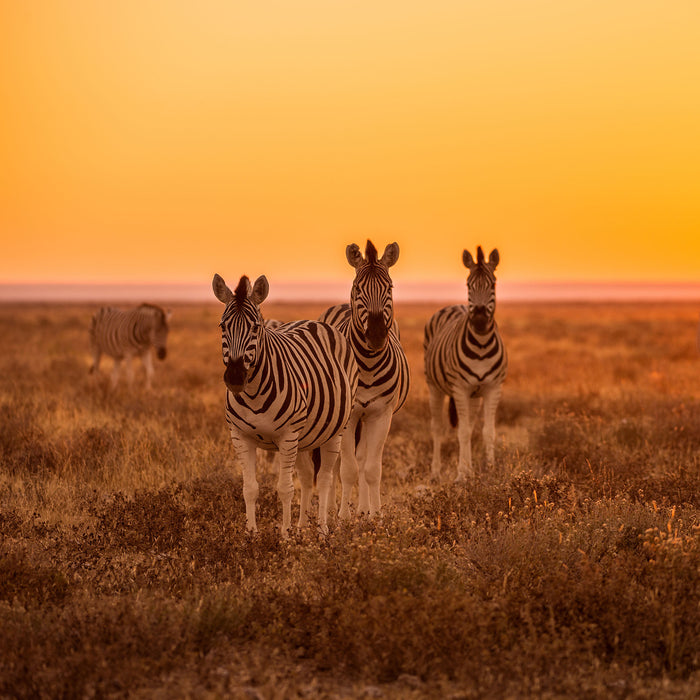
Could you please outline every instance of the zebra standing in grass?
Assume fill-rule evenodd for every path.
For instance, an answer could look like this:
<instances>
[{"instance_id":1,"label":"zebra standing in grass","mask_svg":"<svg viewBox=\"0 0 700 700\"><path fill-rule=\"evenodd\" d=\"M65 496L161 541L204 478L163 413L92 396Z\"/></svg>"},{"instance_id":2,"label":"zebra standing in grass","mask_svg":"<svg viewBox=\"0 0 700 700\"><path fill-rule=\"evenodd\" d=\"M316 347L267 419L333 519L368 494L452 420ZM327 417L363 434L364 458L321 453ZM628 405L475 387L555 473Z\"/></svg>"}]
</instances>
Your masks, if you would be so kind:
<instances>
[{"instance_id":1,"label":"zebra standing in grass","mask_svg":"<svg viewBox=\"0 0 700 700\"><path fill-rule=\"evenodd\" d=\"M340 518L349 518L350 493L359 476L359 511L375 515L381 507L380 486L383 450L394 414L406 400L410 379L408 362L399 340L398 326L394 320L392 286L389 268L396 263L399 255L398 243L388 244L380 260L373 242L368 240L364 259L357 244L347 245L346 256L349 263L356 271L351 293L351 303L332 306L318 319L335 326L347 337L354 352L359 370L359 384L356 398L342 445L340 473L342 486ZM359 423L361 427L359 443L355 445L355 433Z\"/></svg>"},{"instance_id":2,"label":"zebra standing in grass","mask_svg":"<svg viewBox=\"0 0 700 700\"><path fill-rule=\"evenodd\" d=\"M93 363L89 373L98 372L102 353L110 356L115 360L112 375L112 387L118 383L122 360L127 359L127 379L130 386L133 382L132 357L139 356L143 363L146 375L146 387L150 389L153 375L153 364L151 348L155 348L158 359L165 359L167 352L166 345L171 313L158 306L144 303L135 309L126 311L104 306L93 316L89 330L91 351L93 358Z\"/></svg>"},{"instance_id":3,"label":"zebra standing in grass","mask_svg":"<svg viewBox=\"0 0 700 700\"><path fill-rule=\"evenodd\" d=\"M213 279L214 294L226 307L221 318L223 360L226 367L224 379L227 388L226 415L235 449L243 470L243 490L248 531L256 531L255 505L258 493L256 474L256 447L280 452L278 491L282 505L282 533L287 534L291 524L291 502L294 489L293 472L298 454L301 491L300 527L307 524L314 474L310 450L320 447L321 463L318 475L319 503L319 523L322 530L327 530L327 515L333 467L340 451L341 440L357 390L357 366L351 349L344 336L332 326L314 321L300 321L283 324L277 329L266 328L258 306L267 298L269 286L265 276L258 277L253 287L244 275L233 293L218 274Z\"/></svg>"},{"instance_id":4,"label":"zebra standing in grass","mask_svg":"<svg viewBox=\"0 0 700 700\"><path fill-rule=\"evenodd\" d=\"M436 480L440 479L441 459L440 451L444 430L444 396L450 397L450 417L454 426L458 423L459 455L457 481L473 475L471 452L471 437L480 397L483 401L484 420L483 434L488 464L494 463L495 416L507 367L507 354L494 318L495 306L495 269L499 261L498 251L494 249L486 262L482 249L478 246L476 263L466 249L463 253L463 263L469 269L468 284L468 305L456 305L445 307L434 314L425 326L424 347L425 372L429 390L433 451L431 475Z\"/></svg>"}]
</instances>

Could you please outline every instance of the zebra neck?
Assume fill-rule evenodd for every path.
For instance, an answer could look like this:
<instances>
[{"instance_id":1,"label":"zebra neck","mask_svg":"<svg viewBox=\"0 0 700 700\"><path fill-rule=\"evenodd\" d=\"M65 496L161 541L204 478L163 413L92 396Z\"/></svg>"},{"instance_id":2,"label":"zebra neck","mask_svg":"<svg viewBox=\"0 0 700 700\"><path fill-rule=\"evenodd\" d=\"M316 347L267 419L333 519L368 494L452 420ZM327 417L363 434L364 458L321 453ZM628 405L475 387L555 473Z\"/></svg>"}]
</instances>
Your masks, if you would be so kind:
<instances>
[{"instance_id":1,"label":"zebra neck","mask_svg":"<svg viewBox=\"0 0 700 700\"><path fill-rule=\"evenodd\" d=\"M467 321L465 326L464 333L470 346L481 348L485 348L492 344L494 340L498 335L496 324L494 320L489 330L482 334L475 331Z\"/></svg>"}]
</instances>

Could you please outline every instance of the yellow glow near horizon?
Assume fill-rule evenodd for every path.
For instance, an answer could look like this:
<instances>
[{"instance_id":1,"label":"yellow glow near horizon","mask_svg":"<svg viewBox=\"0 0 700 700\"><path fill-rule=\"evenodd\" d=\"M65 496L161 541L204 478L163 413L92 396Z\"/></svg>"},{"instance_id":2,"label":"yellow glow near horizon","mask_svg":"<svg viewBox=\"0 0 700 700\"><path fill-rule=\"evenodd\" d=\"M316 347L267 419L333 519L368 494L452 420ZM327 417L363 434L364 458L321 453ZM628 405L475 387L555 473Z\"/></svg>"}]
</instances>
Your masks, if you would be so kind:
<instances>
[{"instance_id":1,"label":"yellow glow near horizon","mask_svg":"<svg viewBox=\"0 0 700 700\"><path fill-rule=\"evenodd\" d=\"M344 256L345 244L372 239L379 248L398 240L402 254L393 274L397 281L443 279L462 275L461 250L480 245L501 250L501 280L700 280L700 4L693 2L602 1L384 2L148 2L100 3L68 0L64 3L0 3L2 130L0 134L0 230L3 236L0 281L199 281L218 271L228 277L266 273L271 280L352 278Z\"/></svg>"}]
</instances>

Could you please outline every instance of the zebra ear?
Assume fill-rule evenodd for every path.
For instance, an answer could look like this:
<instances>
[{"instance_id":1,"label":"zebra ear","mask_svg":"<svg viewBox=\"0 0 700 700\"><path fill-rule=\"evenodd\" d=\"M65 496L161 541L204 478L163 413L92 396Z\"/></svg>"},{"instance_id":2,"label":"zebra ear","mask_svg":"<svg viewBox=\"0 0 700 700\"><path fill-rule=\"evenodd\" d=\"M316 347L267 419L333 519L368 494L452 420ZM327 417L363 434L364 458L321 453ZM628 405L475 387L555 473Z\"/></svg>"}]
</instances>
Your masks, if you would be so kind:
<instances>
[{"instance_id":1,"label":"zebra ear","mask_svg":"<svg viewBox=\"0 0 700 700\"><path fill-rule=\"evenodd\" d=\"M393 266L397 261L399 257L399 248L398 243L394 242L386 246L385 250L379 262L384 264L388 267Z\"/></svg>"},{"instance_id":2,"label":"zebra ear","mask_svg":"<svg viewBox=\"0 0 700 700\"><path fill-rule=\"evenodd\" d=\"M233 293L226 284L223 278L219 274L215 274L212 283L212 287L215 295L218 300L225 304L229 304L233 300L234 296Z\"/></svg>"},{"instance_id":3,"label":"zebra ear","mask_svg":"<svg viewBox=\"0 0 700 700\"><path fill-rule=\"evenodd\" d=\"M363 258L360 250L358 244L352 244L347 246L346 251L346 257L349 263L352 267L356 268L363 262Z\"/></svg>"},{"instance_id":4,"label":"zebra ear","mask_svg":"<svg viewBox=\"0 0 700 700\"><path fill-rule=\"evenodd\" d=\"M267 298L269 291L269 284L265 276L261 275L254 283L252 294L252 298L255 304L259 305Z\"/></svg>"},{"instance_id":5,"label":"zebra ear","mask_svg":"<svg viewBox=\"0 0 700 700\"><path fill-rule=\"evenodd\" d=\"M466 248L463 252L462 259L464 266L471 270L476 264L470 252Z\"/></svg>"},{"instance_id":6,"label":"zebra ear","mask_svg":"<svg viewBox=\"0 0 700 700\"><path fill-rule=\"evenodd\" d=\"M499 253L497 249L493 249L489 255L488 264L494 271L500 260Z\"/></svg>"},{"instance_id":7,"label":"zebra ear","mask_svg":"<svg viewBox=\"0 0 700 700\"><path fill-rule=\"evenodd\" d=\"M171 309L167 309L165 312L165 318L166 322L169 322L171 320L172 316L172 311Z\"/></svg>"}]
</instances>

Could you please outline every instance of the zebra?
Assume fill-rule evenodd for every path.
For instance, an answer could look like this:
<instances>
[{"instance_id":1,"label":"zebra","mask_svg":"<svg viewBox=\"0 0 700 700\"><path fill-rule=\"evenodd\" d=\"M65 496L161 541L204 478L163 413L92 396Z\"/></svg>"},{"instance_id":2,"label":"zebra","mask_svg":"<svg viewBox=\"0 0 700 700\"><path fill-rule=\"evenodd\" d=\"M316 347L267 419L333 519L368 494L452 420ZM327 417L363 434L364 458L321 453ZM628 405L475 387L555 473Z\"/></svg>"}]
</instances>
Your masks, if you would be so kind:
<instances>
[{"instance_id":1,"label":"zebra","mask_svg":"<svg viewBox=\"0 0 700 700\"><path fill-rule=\"evenodd\" d=\"M335 305L326 310L318 319L336 327L346 336L353 350L359 369L359 385L354 405L342 443L340 471L341 483L341 505L339 516L344 519L349 517L351 491L359 476L359 512L376 515L381 507L380 487L383 451L394 413L400 409L407 397L410 381L409 365L399 339L399 333L393 310L392 283L389 270L399 258L399 246L395 242L387 245L381 258L372 242L368 240L364 258L357 244L348 245L346 249L347 261L356 271L351 293L351 303ZM357 446L355 436L357 427L361 429Z\"/></svg>"},{"instance_id":2,"label":"zebra","mask_svg":"<svg viewBox=\"0 0 700 700\"><path fill-rule=\"evenodd\" d=\"M495 306L495 269L499 262L499 250L493 249L487 262L479 245L476 263L467 249L463 251L463 264L470 270L467 281L468 293L468 305L452 305L437 311L426 324L424 339L424 364L429 393L433 449L431 475L434 480L440 480L441 460L440 452L443 435L445 394L450 397L450 416L452 425L458 425L459 453L457 482L473 475L471 452L471 436L480 398L483 399L484 424L483 431L487 462L494 463L495 415L507 369L507 354L494 318Z\"/></svg>"},{"instance_id":3,"label":"zebra","mask_svg":"<svg viewBox=\"0 0 700 700\"><path fill-rule=\"evenodd\" d=\"M166 345L171 315L171 311L152 304L145 303L134 309L125 311L110 307L101 307L92 318L89 331L90 344L93 362L89 370L90 374L98 372L102 353L111 356L114 360L111 382L113 389L118 384L122 360L127 359L127 380L130 387L133 382L132 357L140 356L145 369L147 390L151 388L153 372L154 372L151 348L155 348L158 359L163 360L167 354Z\"/></svg>"},{"instance_id":4,"label":"zebra","mask_svg":"<svg viewBox=\"0 0 700 700\"><path fill-rule=\"evenodd\" d=\"M344 336L332 326L314 321L287 322L276 329L266 327L259 308L268 295L269 285L265 276L260 276L252 286L247 276L242 276L235 290L231 291L217 273L212 282L214 294L225 306L221 321L223 361L225 365L224 382L227 388L225 411L235 449L242 466L247 529L252 532L257 530L255 508L258 491L256 475L256 447L280 452L278 492L282 505L282 533L285 537L291 525L291 503L294 490L293 471L298 456L301 487L301 505L298 526L307 525L314 475L311 451L320 447L321 462L317 480L319 492L319 524L323 532L327 532L327 515L333 466L339 454L342 435L349 417L357 388L358 372L353 353Z\"/></svg>"}]
</instances>

